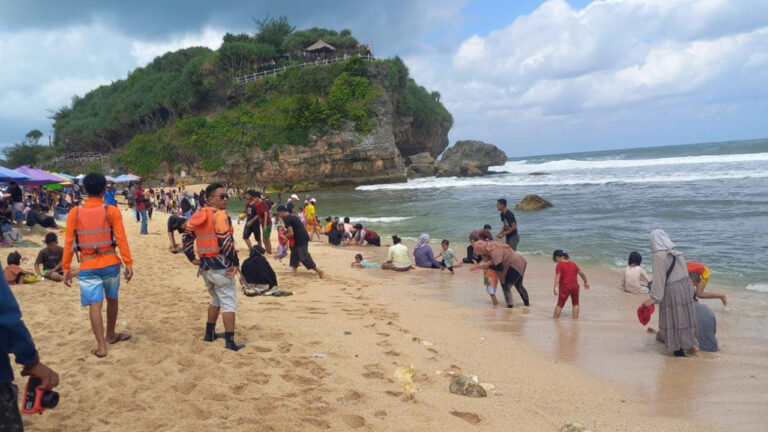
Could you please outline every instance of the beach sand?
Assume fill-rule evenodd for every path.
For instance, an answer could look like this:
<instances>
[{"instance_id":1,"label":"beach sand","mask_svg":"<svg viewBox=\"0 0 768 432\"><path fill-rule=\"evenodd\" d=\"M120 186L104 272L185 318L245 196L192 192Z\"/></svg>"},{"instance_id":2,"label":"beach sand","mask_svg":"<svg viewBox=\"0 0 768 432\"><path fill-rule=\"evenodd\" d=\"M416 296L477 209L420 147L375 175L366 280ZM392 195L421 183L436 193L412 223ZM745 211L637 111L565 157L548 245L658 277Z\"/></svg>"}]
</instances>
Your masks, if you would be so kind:
<instances>
[{"instance_id":1,"label":"beach sand","mask_svg":"<svg viewBox=\"0 0 768 432\"><path fill-rule=\"evenodd\" d=\"M614 272L586 268L593 289L582 296L582 321L572 323L568 306L559 324L550 320L554 301L551 291L553 265L542 259L532 259L526 280L533 301L530 309L491 308L478 275L460 267L455 275L428 270L399 273L349 268L353 255L360 249L369 258L382 258L385 248L333 248L325 243L311 243L310 252L328 277L322 280L302 269L292 278L285 258L281 264L271 259L282 289L297 292L293 297L239 297L236 338L247 347L236 353L223 349L223 340L205 344L202 339L209 296L195 269L182 254L169 254L165 214L156 211L148 236L142 236L128 211L123 213L134 261L135 279L121 286L118 330L134 334L132 340L109 346L109 357L98 359L88 353L95 345L86 310L80 306L78 288L47 281L12 287L43 361L60 373L61 405L41 416L24 416L29 431L212 431L368 430L372 431L453 430L557 431L565 423L580 423L595 431L644 431L765 430L768 420L766 346L747 345L745 354L733 347L756 342L737 338L727 319L719 326L725 353L688 359L669 358L637 322L633 312L643 298L619 293ZM448 392L452 373L476 374L481 382L495 385L487 398L468 398ZM416 393L405 395L393 373L398 367L414 366ZM241 259L247 256L240 234L243 225L235 225ZM39 248L19 248L23 255L33 261ZM42 236L28 235L26 239L41 242Z\"/></svg>"}]
</instances>

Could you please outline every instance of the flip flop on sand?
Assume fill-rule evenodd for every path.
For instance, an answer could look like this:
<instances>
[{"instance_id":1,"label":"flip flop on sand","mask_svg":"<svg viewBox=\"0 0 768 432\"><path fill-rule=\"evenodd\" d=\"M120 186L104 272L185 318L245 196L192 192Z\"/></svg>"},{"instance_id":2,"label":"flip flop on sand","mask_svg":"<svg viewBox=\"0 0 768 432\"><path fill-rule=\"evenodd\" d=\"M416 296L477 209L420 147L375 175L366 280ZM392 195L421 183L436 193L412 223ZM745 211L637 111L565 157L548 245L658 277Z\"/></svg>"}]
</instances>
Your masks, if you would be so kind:
<instances>
[{"instance_id":1,"label":"flip flop on sand","mask_svg":"<svg viewBox=\"0 0 768 432\"><path fill-rule=\"evenodd\" d=\"M103 358L107 356L107 354L99 354L97 349L94 349L90 351L91 354L98 358Z\"/></svg>"},{"instance_id":2,"label":"flip flop on sand","mask_svg":"<svg viewBox=\"0 0 768 432\"><path fill-rule=\"evenodd\" d=\"M109 341L108 340L109 344L115 344L119 342L124 341L130 340L132 336L130 334L116 333L115 338Z\"/></svg>"}]
</instances>

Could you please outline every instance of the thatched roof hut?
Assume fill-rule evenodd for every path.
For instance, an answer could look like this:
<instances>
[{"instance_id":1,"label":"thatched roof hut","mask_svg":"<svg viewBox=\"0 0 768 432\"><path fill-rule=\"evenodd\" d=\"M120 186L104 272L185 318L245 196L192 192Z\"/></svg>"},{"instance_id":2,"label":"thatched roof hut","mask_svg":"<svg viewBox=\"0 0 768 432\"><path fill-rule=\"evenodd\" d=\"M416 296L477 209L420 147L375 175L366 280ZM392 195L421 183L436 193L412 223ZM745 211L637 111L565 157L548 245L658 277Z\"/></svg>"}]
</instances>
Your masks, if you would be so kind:
<instances>
[{"instance_id":1,"label":"thatched roof hut","mask_svg":"<svg viewBox=\"0 0 768 432\"><path fill-rule=\"evenodd\" d=\"M314 53L327 52L335 51L336 48L322 40L318 40L318 41L306 48L305 47L305 51Z\"/></svg>"}]
</instances>

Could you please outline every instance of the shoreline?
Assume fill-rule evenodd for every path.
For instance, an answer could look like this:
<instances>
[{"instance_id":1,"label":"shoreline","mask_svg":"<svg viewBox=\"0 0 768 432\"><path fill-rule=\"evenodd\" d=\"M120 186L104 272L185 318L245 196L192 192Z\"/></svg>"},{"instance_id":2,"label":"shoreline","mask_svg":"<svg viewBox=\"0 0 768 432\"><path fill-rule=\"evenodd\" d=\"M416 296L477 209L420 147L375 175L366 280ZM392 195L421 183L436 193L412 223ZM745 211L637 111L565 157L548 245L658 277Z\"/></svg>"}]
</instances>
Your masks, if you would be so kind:
<instances>
[{"instance_id":1,"label":"shoreline","mask_svg":"<svg viewBox=\"0 0 768 432\"><path fill-rule=\"evenodd\" d=\"M95 343L76 289L49 282L12 287L44 361L61 374L62 405L42 416L24 417L28 427L37 430L209 430L222 427L232 430L317 430L411 430L426 426L430 430L508 430L557 431L563 424L577 422L598 431L698 430L761 430L768 421L760 407L767 402L765 395L747 390L765 388L765 357L754 351L744 358L728 318L722 320L724 354L715 359L701 357L679 360L663 354L632 316L626 316L622 305L614 306L613 275L586 266L593 289L582 297L582 320L571 322L567 307L557 329L551 318L551 264L530 258L526 284L533 300L531 309L492 308L477 275L459 267L455 276L426 269L403 273L348 268L354 253L385 255L386 248L335 248L325 243L311 242L310 252L328 277L322 280L302 269L294 279L287 268L270 258L282 289L296 291L296 296L280 298L238 296L237 336L247 347L236 354L200 341L208 295L183 255L168 253L164 212L149 223L150 235L141 237L127 210L122 212L135 262L136 279L121 288L121 309L117 329L133 332L133 340L110 347L110 355L101 361L87 354ZM475 375L496 387L487 398L475 399L449 394L447 373L458 372ZM705 384L716 387L724 378L743 375L742 363L758 378L742 378L735 392L726 387L716 398L696 396ZM405 397L393 375L396 367L415 365L415 385L420 389L413 398ZM627 377L605 376L606 371L617 373L617 364L638 369ZM730 415L714 412L710 406L725 399L742 404L724 407ZM643 341L628 353L616 348L616 342ZM39 248L18 248L24 257L33 258ZM241 239L237 241L241 258L245 252ZM630 296L633 306L644 296ZM243 227L235 225L237 239ZM686 376L695 382L685 387ZM610 349L600 349L604 339ZM719 320L724 316L713 306ZM724 424L710 419L717 415ZM639 387L628 383L647 382Z\"/></svg>"}]
</instances>

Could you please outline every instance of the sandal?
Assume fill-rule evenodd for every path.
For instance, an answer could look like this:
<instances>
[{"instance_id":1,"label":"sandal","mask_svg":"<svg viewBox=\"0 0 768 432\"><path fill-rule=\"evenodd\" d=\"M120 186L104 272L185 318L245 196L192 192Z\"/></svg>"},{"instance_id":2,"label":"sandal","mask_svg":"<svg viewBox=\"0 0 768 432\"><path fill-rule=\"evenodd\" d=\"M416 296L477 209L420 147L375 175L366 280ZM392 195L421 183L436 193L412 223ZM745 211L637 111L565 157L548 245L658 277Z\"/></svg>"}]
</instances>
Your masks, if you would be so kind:
<instances>
[{"instance_id":1,"label":"sandal","mask_svg":"<svg viewBox=\"0 0 768 432\"><path fill-rule=\"evenodd\" d=\"M132 335L129 334L117 333L114 339L107 342L110 344L115 344L122 341L126 341L131 339Z\"/></svg>"},{"instance_id":2,"label":"sandal","mask_svg":"<svg viewBox=\"0 0 768 432\"><path fill-rule=\"evenodd\" d=\"M107 354L99 354L97 349L94 349L90 351L91 354L98 358L103 358L107 356Z\"/></svg>"}]
</instances>

